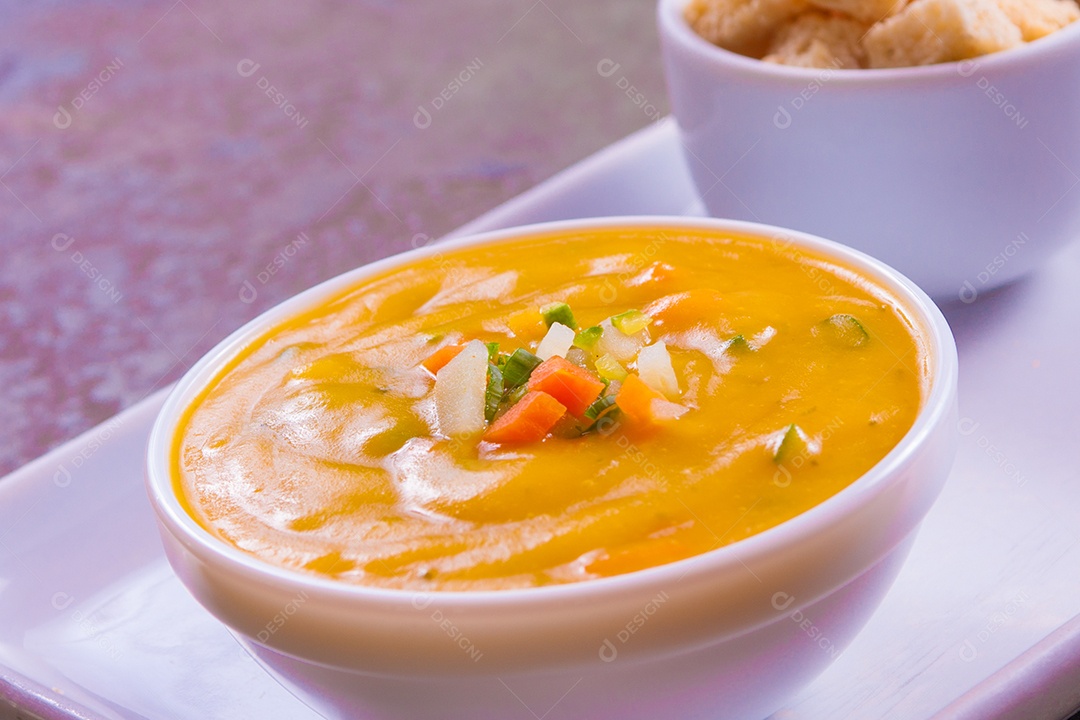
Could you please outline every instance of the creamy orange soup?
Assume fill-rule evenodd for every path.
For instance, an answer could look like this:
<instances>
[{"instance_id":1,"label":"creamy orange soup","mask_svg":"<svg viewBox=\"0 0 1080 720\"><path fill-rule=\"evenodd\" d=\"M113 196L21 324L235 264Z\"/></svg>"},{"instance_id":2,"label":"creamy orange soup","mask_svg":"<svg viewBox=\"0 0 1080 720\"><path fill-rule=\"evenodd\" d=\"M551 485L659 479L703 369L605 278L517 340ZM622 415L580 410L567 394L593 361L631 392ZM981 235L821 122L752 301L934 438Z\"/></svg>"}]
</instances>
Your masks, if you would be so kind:
<instances>
[{"instance_id":1,"label":"creamy orange soup","mask_svg":"<svg viewBox=\"0 0 1080 720\"><path fill-rule=\"evenodd\" d=\"M174 440L175 487L191 516L220 539L271 563L348 582L390 588L465 590L529 587L612 576L696 555L764 531L820 503L852 483L886 455L912 426L928 385L925 343L902 305L859 273L785 242L704 231L642 228L572 232L447 251L358 282L353 288L273 328L231 360L185 412Z\"/></svg>"}]
</instances>

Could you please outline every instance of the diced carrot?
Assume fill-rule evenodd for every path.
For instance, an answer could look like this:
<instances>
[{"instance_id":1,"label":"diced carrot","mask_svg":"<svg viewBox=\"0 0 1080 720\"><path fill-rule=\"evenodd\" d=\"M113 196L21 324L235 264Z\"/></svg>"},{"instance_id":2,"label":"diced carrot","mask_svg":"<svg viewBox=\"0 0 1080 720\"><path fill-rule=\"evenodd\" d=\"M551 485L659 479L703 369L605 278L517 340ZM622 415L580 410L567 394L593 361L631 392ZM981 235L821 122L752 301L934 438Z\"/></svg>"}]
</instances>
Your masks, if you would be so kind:
<instances>
[{"instance_id":1,"label":"diced carrot","mask_svg":"<svg viewBox=\"0 0 1080 720\"><path fill-rule=\"evenodd\" d=\"M708 323L718 315L726 305L724 296L718 291L706 287L660 297L645 308L645 312L661 324L672 330L688 329L696 325Z\"/></svg>"},{"instance_id":2,"label":"diced carrot","mask_svg":"<svg viewBox=\"0 0 1080 720\"><path fill-rule=\"evenodd\" d=\"M616 405L631 418L639 422L652 424L676 419L688 410L684 406L670 402L660 393L649 386L638 375L630 374L623 382L616 397Z\"/></svg>"},{"instance_id":3,"label":"diced carrot","mask_svg":"<svg viewBox=\"0 0 1080 720\"><path fill-rule=\"evenodd\" d=\"M533 391L542 391L552 396L572 414L578 417L582 416L585 411L599 396L605 387L603 382L589 371L575 365L560 356L552 356L534 369L528 381L528 390Z\"/></svg>"},{"instance_id":4,"label":"diced carrot","mask_svg":"<svg viewBox=\"0 0 1080 720\"><path fill-rule=\"evenodd\" d=\"M502 416L495 420L483 435L485 441L497 443L526 443L539 441L545 437L551 429L566 413L566 407L549 394L541 391L529 391Z\"/></svg>"},{"instance_id":5,"label":"diced carrot","mask_svg":"<svg viewBox=\"0 0 1080 720\"><path fill-rule=\"evenodd\" d=\"M434 376L437 372L454 358L464 349L465 345L446 345L435 352L420 364Z\"/></svg>"}]
</instances>

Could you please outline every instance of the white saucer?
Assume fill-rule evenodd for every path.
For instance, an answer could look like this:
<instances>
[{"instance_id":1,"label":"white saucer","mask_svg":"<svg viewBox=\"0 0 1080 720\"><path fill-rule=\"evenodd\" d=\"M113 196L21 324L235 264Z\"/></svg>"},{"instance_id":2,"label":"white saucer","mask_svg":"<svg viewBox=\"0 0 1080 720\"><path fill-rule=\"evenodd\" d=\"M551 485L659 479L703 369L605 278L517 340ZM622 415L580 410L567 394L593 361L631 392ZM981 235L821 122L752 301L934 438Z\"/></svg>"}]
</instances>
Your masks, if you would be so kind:
<instances>
[{"instance_id":1,"label":"white saucer","mask_svg":"<svg viewBox=\"0 0 1080 720\"><path fill-rule=\"evenodd\" d=\"M957 337L961 363L961 451L945 492L927 518L906 567L879 611L842 657L776 720L852 718L1061 718L1080 704L1080 620L1066 623L1080 613L1080 466L1076 454L1080 432L1080 322L1080 245L1074 244L1037 275L969 304L944 308ZM255 718L300 720L317 717L258 667L225 629L189 597L165 562L143 487L143 452L151 423L165 396L162 391L0 481L0 694L26 718ZM667 119L612 146L456 231L463 233L546 220L618 214L698 214L701 210L680 155L674 125Z\"/></svg>"}]
</instances>

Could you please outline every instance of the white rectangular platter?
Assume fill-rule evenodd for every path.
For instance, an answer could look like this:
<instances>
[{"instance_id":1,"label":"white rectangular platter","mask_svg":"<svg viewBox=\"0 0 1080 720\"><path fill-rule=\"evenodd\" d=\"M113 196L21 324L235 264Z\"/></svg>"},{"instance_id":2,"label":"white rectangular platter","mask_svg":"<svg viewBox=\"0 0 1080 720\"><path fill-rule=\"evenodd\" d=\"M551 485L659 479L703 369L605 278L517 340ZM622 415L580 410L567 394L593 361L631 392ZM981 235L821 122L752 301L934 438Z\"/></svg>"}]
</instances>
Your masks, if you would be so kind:
<instances>
[{"instance_id":1,"label":"white rectangular platter","mask_svg":"<svg viewBox=\"0 0 1080 720\"><path fill-rule=\"evenodd\" d=\"M1080 610L1080 361L1080 245L1073 244L1037 275L967 305L957 302L944 308L957 337L961 364L960 453L946 489L926 520L908 564L869 625L826 673L776 716L776 720L1062 718L1080 706ZM151 423L165 396L162 391L0 481L0 717L62 719L223 718L308 719L317 716L281 688L243 652L226 630L188 596L165 562L143 487L142 456ZM698 214L700 207L682 160L675 126L666 119L612 146L460 229L456 234L539 221L588 216L640 214Z\"/></svg>"}]
</instances>

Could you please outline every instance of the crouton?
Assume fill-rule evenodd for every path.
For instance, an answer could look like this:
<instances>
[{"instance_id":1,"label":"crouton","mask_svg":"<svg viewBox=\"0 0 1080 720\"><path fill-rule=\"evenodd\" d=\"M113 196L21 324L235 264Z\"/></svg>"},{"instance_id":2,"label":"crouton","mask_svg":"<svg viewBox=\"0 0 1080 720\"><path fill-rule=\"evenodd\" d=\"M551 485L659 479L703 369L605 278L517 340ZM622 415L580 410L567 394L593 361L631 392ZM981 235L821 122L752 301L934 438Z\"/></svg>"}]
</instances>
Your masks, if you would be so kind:
<instances>
[{"instance_id":1,"label":"crouton","mask_svg":"<svg viewBox=\"0 0 1080 720\"><path fill-rule=\"evenodd\" d=\"M915 0L899 13L872 26L863 39L869 68L881 68L923 65L967 59L1017 46L1023 42L1021 31L998 6L994 0Z\"/></svg>"},{"instance_id":2,"label":"crouton","mask_svg":"<svg viewBox=\"0 0 1080 720\"><path fill-rule=\"evenodd\" d=\"M785 65L816 68L840 68L847 69L860 68L864 63L865 55L860 42L869 25L840 15L814 11L807 11L780 28L775 35L763 60Z\"/></svg>"},{"instance_id":3,"label":"crouton","mask_svg":"<svg viewBox=\"0 0 1080 720\"><path fill-rule=\"evenodd\" d=\"M841 13L866 23L873 23L883 19L899 11L907 4L908 0L810 0L811 5L824 10L828 10Z\"/></svg>"},{"instance_id":4,"label":"crouton","mask_svg":"<svg viewBox=\"0 0 1080 720\"><path fill-rule=\"evenodd\" d=\"M997 0L997 4L1004 13L1020 30L1024 41L1027 42L1041 38L1067 25L1080 18L1080 7L1072 0Z\"/></svg>"},{"instance_id":5,"label":"crouton","mask_svg":"<svg viewBox=\"0 0 1080 720\"><path fill-rule=\"evenodd\" d=\"M734 52L759 57L766 51L769 41L779 26L796 16L807 6L807 0L691 0L685 10L685 17L693 29L708 41Z\"/></svg>"}]
</instances>

